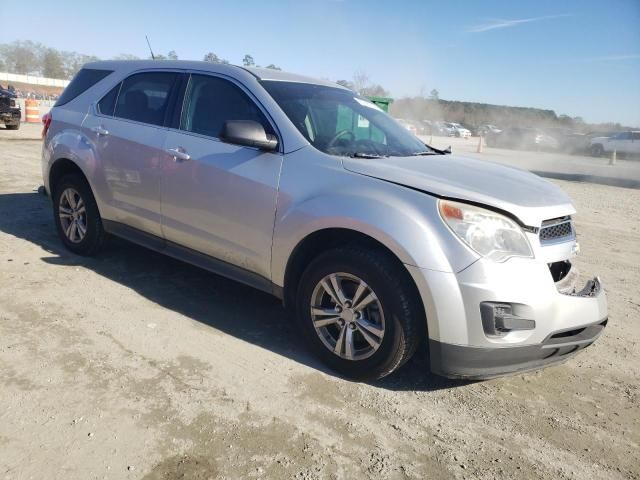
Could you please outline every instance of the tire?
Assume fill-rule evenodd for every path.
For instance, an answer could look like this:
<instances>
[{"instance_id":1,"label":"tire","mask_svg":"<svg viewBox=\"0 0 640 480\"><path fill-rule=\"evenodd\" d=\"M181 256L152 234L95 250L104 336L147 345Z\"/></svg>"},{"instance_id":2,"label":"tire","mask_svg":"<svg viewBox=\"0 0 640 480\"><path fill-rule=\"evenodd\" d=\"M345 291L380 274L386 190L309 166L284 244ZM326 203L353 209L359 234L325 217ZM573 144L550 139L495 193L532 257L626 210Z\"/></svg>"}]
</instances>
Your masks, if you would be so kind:
<instances>
[{"instance_id":1,"label":"tire","mask_svg":"<svg viewBox=\"0 0 640 480\"><path fill-rule=\"evenodd\" d=\"M58 234L66 248L76 254L86 256L91 256L96 254L104 242L105 234L97 205L89 184L83 176L77 173L72 173L64 176L52 187L53 191L52 197L54 220ZM78 208L74 211L72 205L73 201ZM69 215L70 210L75 216ZM76 223L74 228L71 223ZM69 197L73 198L72 202Z\"/></svg>"},{"instance_id":2,"label":"tire","mask_svg":"<svg viewBox=\"0 0 640 480\"><path fill-rule=\"evenodd\" d=\"M395 258L375 248L350 246L327 251L312 261L302 275L298 288L296 300L296 320L307 344L321 361L335 371L354 380L370 380L382 378L396 370L412 357L420 342L426 338L426 321L417 291L410 278ZM322 284L331 285L330 276L335 274L341 279L343 296L362 305L364 299L370 299L369 293L374 293L375 300L362 309L353 309L345 302L343 312L335 314L341 317L334 323L315 329L314 320L332 322L336 303ZM345 332L340 354L331 349L340 340L341 332ZM357 298L359 281L364 281L367 287ZM353 339L350 360L346 341L349 337ZM322 308L320 315L313 315L311 305ZM369 341L365 337L364 330L368 331ZM377 348L371 346L377 343Z\"/></svg>"},{"instance_id":3,"label":"tire","mask_svg":"<svg viewBox=\"0 0 640 480\"><path fill-rule=\"evenodd\" d=\"M602 145L600 144L595 144L591 146L591 155L595 157L600 157L604 155L604 149Z\"/></svg>"},{"instance_id":4,"label":"tire","mask_svg":"<svg viewBox=\"0 0 640 480\"><path fill-rule=\"evenodd\" d=\"M20 126L20 124L16 124L14 125L5 125L5 128L8 130L18 130Z\"/></svg>"}]
</instances>

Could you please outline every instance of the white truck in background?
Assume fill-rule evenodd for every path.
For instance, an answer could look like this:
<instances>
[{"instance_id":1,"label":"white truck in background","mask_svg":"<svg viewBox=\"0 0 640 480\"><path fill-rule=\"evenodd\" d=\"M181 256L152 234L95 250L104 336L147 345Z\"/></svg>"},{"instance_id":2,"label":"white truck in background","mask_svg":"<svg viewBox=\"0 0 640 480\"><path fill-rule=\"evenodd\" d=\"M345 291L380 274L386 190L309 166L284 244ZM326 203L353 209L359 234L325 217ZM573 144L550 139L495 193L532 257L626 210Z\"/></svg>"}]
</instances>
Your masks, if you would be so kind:
<instances>
[{"instance_id":1,"label":"white truck in background","mask_svg":"<svg viewBox=\"0 0 640 480\"><path fill-rule=\"evenodd\" d=\"M591 144L590 148L592 156L601 156L605 154L609 154L615 151L619 154L632 156L636 155L640 155L640 130L638 131L627 131L621 132L609 137L596 137L591 139Z\"/></svg>"}]
</instances>

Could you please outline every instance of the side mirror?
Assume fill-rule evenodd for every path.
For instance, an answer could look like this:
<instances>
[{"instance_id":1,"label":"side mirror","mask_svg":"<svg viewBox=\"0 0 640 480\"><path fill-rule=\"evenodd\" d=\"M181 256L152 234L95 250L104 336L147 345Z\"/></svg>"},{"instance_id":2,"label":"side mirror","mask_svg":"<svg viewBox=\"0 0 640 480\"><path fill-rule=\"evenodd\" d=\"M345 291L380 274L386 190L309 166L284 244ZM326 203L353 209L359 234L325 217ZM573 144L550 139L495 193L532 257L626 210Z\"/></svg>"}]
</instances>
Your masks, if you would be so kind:
<instances>
[{"instance_id":1,"label":"side mirror","mask_svg":"<svg viewBox=\"0 0 640 480\"><path fill-rule=\"evenodd\" d=\"M276 150L278 146L278 142L275 136L266 134L264 127L260 123L250 120L230 120L225 123L221 137L223 141L230 143L257 148L261 150L270 151Z\"/></svg>"}]
</instances>

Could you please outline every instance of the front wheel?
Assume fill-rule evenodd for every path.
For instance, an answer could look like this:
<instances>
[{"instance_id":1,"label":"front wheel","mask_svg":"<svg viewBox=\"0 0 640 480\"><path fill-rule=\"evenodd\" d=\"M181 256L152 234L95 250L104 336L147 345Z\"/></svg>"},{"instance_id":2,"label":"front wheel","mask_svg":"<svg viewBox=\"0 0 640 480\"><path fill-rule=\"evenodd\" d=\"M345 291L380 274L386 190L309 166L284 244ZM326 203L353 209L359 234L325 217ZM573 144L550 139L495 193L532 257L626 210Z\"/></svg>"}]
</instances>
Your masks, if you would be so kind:
<instances>
[{"instance_id":1,"label":"front wheel","mask_svg":"<svg viewBox=\"0 0 640 480\"><path fill-rule=\"evenodd\" d=\"M416 290L402 266L389 255L374 248L346 247L325 252L310 263L302 276L296 301L297 320L307 342L318 357L332 369L348 377L359 380L368 380L384 377L403 365L413 354L424 335L426 323Z\"/></svg>"}]
</instances>

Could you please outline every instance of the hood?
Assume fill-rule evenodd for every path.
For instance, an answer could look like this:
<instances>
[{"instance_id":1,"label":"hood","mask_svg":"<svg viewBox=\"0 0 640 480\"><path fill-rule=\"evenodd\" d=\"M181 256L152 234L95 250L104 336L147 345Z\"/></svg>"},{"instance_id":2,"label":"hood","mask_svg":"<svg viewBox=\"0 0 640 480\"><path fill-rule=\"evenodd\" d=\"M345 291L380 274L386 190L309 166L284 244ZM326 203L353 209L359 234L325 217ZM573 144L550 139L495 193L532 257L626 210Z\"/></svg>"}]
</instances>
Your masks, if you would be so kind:
<instances>
[{"instance_id":1,"label":"hood","mask_svg":"<svg viewBox=\"0 0 640 480\"><path fill-rule=\"evenodd\" d=\"M538 227L545 220L573 214L575 210L569 197L557 186L527 171L487 161L449 155L432 155L409 157L392 157L377 159L345 158L342 163L348 171L376 178L419 190L441 197L463 200L486 205L511 213L527 226Z\"/></svg>"}]
</instances>

